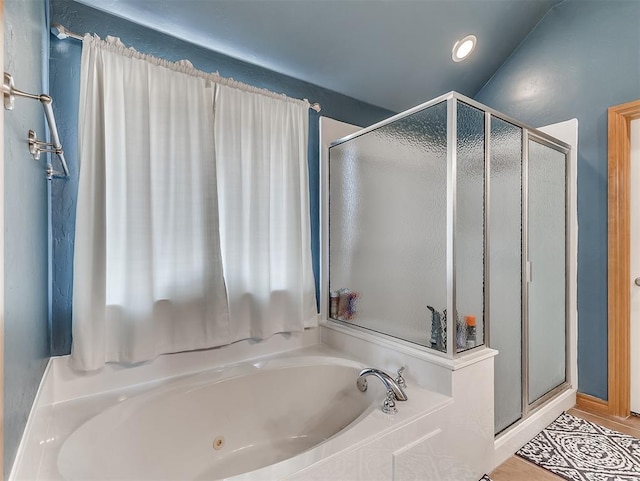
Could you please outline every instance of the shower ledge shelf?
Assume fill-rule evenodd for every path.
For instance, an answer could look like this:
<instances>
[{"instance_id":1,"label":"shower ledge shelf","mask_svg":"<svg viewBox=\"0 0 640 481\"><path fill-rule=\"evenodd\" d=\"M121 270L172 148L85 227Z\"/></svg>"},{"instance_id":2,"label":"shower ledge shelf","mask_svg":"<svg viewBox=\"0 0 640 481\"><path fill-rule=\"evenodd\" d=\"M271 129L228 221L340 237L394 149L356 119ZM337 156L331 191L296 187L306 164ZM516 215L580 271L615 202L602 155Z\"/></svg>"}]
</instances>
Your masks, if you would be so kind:
<instances>
[{"instance_id":1,"label":"shower ledge shelf","mask_svg":"<svg viewBox=\"0 0 640 481\"><path fill-rule=\"evenodd\" d=\"M432 352L426 347L422 349L411 343L378 333L373 333L366 329L356 326L352 326L342 325L332 321L320 321L320 327L332 330L345 335L350 336L381 346L453 371L464 368L471 365L497 355L498 351L485 346L479 347L461 354L457 358L451 359L442 356Z\"/></svg>"}]
</instances>

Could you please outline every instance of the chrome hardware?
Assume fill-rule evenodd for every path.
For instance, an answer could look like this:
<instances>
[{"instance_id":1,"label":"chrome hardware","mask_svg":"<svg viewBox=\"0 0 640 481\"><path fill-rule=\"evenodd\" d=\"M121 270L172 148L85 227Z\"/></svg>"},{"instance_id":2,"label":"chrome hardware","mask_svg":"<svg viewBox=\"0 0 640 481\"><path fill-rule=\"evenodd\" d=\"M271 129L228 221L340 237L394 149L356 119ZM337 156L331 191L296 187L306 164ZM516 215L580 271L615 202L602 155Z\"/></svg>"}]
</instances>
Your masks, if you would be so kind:
<instances>
[{"instance_id":1,"label":"chrome hardware","mask_svg":"<svg viewBox=\"0 0 640 481\"><path fill-rule=\"evenodd\" d=\"M29 152L30 152L35 160L39 160L41 152L45 152L54 153L58 155L64 154L62 148L57 146L53 143L45 142L38 140L36 134L33 130L29 130L28 135Z\"/></svg>"},{"instance_id":2,"label":"chrome hardware","mask_svg":"<svg viewBox=\"0 0 640 481\"><path fill-rule=\"evenodd\" d=\"M404 389L408 388L405 380L403 377L403 373L407 367L403 366L397 370L397 376L395 380L395 381L398 385L400 388Z\"/></svg>"},{"instance_id":3,"label":"chrome hardware","mask_svg":"<svg viewBox=\"0 0 640 481\"><path fill-rule=\"evenodd\" d=\"M42 152L47 152L54 153L58 156L63 172L59 174L48 167L47 178L60 177L69 177L69 171L60 140L52 107L53 101L51 97L45 94L38 95L25 92L16 89L13 78L8 72L4 72L3 82L0 88L4 98L4 106L6 110L13 110L16 97L20 97L37 100L42 104L47 122L50 132L52 142L43 142L38 140L34 131L30 130L28 136L28 144L29 151L36 161L39 159Z\"/></svg>"},{"instance_id":4,"label":"chrome hardware","mask_svg":"<svg viewBox=\"0 0 640 481\"><path fill-rule=\"evenodd\" d=\"M640 277L636 278L634 282L636 286L640 286Z\"/></svg>"},{"instance_id":5,"label":"chrome hardware","mask_svg":"<svg viewBox=\"0 0 640 481\"><path fill-rule=\"evenodd\" d=\"M12 76L8 73L4 71L4 77L3 81L2 90L4 98L4 108L7 110L12 110L14 106L15 97L13 93L15 89L15 85Z\"/></svg>"},{"instance_id":6,"label":"chrome hardware","mask_svg":"<svg viewBox=\"0 0 640 481\"><path fill-rule=\"evenodd\" d=\"M367 377L372 375L378 378L384 385L387 391L387 397L382 407L383 413L392 414L396 412L395 401L406 401L408 398L402 387L390 376L386 373L384 371L372 368L366 368L360 372L356 383L359 390L364 392L368 389ZM389 399L391 395L393 399Z\"/></svg>"},{"instance_id":7,"label":"chrome hardware","mask_svg":"<svg viewBox=\"0 0 640 481\"><path fill-rule=\"evenodd\" d=\"M1 88L4 98L4 106L6 110L13 110L16 96L40 101L43 103L51 103L51 98L45 94L40 95L32 94L18 90L15 85L12 75L7 72L4 72L3 83Z\"/></svg>"},{"instance_id":8,"label":"chrome hardware","mask_svg":"<svg viewBox=\"0 0 640 481\"><path fill-rule=\"evenodd\" d=\"M383 413L393 415L397 413L398 411L396 407L396 399L395 395L392 390L387 391L387 396L383 404L382 409Z\"/></svg>"},{"instance_id":9,"label":"chrome hardware","mask_svg":"<svg viewBox=\"0 0 640 481\"><path fill-rule=\"evenodd\" d=\"M34 160L38 160L40 157L40 151L37 144L38 141L36 135L35 131L29 129L28 133L28 137L29 153L33 156Z\"/></svg>"}]
</instances>

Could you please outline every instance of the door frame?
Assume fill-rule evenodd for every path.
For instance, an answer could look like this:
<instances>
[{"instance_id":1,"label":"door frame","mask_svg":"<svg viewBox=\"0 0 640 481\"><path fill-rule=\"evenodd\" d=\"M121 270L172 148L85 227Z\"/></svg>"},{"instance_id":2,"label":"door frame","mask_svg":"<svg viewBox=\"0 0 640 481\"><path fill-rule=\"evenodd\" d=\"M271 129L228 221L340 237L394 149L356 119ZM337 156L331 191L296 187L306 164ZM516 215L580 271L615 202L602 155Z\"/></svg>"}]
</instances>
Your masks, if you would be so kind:
<instances>
[{"instance_id":1,"label":"door frame","mask_svg":"<svg viewBox=\"0 0 640 481\"><path fill-rule=\"evenodd\" d=\"M0 476L4 471L4 370L4 296L4 108L0 108ZM0 0L0 64L4 66L4 1Z\"/></svg>"},{"instance_id":2,"label":"door frame","mask_svg":"<svg viewBox=\"0 0 640 481\"><path fill-rule=\"evenodd\" d=\"M629 199L630 189L630 156L631 152L630 133L631 120L640 119L640 99L608 108L608 410L611 415L627 418L630 414L630 292L630 203Z\"/></svg>"}]
</instances>

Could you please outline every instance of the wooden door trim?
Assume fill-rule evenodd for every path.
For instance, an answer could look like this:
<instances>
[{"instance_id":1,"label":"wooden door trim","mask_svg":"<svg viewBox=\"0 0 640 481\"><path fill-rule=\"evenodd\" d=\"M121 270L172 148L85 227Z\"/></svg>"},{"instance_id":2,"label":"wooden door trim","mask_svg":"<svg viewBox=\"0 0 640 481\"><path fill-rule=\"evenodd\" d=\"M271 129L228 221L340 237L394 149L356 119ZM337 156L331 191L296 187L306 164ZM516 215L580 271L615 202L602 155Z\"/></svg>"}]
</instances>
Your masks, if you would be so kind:
<instances>
[{"instance_id":1,"label":"wooden door trim","mask_svg":"<svg viewBox=\"0 0 640 481\"><path fill-rule=\"evenodd\" d=\"M640 100L608 108L608 115L608 400L609 414L626 418L630 413L630 269L630 204L629 200L630 188L630 124L632 120L640 118Z\"/></svg>"},{"instance_id":2,"label":"wooden door trim","mask_svg":"<svg viewBox=\"0 0 640 481\"><path fill-rule=\"evenodd\" d=\"M608 402L598 398L586 394L580 393L576 393L576 408L581 410L587 412L595 414L609 414L609 409Z\"/></svg>"},{"instance_id":3,"label":"wooden door trim","mask_svg":"<svg viewBox=\"0 0 640 481\"><path fill-rule=\"evenodd\" d=\"M4 472L4 433L4 358L4 314L5 310L4 293L4 186L4 108L0 107L0 477ZM0 64L4 65L4 1L0 0Z\"/></svg>"}]
</instances>

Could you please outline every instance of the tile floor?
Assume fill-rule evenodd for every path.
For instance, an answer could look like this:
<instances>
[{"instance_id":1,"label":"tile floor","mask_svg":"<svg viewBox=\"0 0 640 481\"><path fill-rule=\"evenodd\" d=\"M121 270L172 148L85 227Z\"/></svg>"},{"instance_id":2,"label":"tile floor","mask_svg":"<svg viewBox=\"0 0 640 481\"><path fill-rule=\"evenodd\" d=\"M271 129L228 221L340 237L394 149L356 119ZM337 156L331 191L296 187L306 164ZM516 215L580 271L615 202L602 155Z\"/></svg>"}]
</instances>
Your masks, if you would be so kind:
<instances>
[{"instance_id":1,"label":"tile floor","mask_svg":"<svg viewBox=\"0 0 640 481\"><path fill-rule=\"evenodd\" d=\"M494 470L490 475L492 481L564 481L564 479L514 455ZM640 417L632 416L626 419L618 418L605 415L597 415L574 408L567 412L574 416L579 417L594 423L635 437L640 438Z\"/></svg>"}]
</instances>

